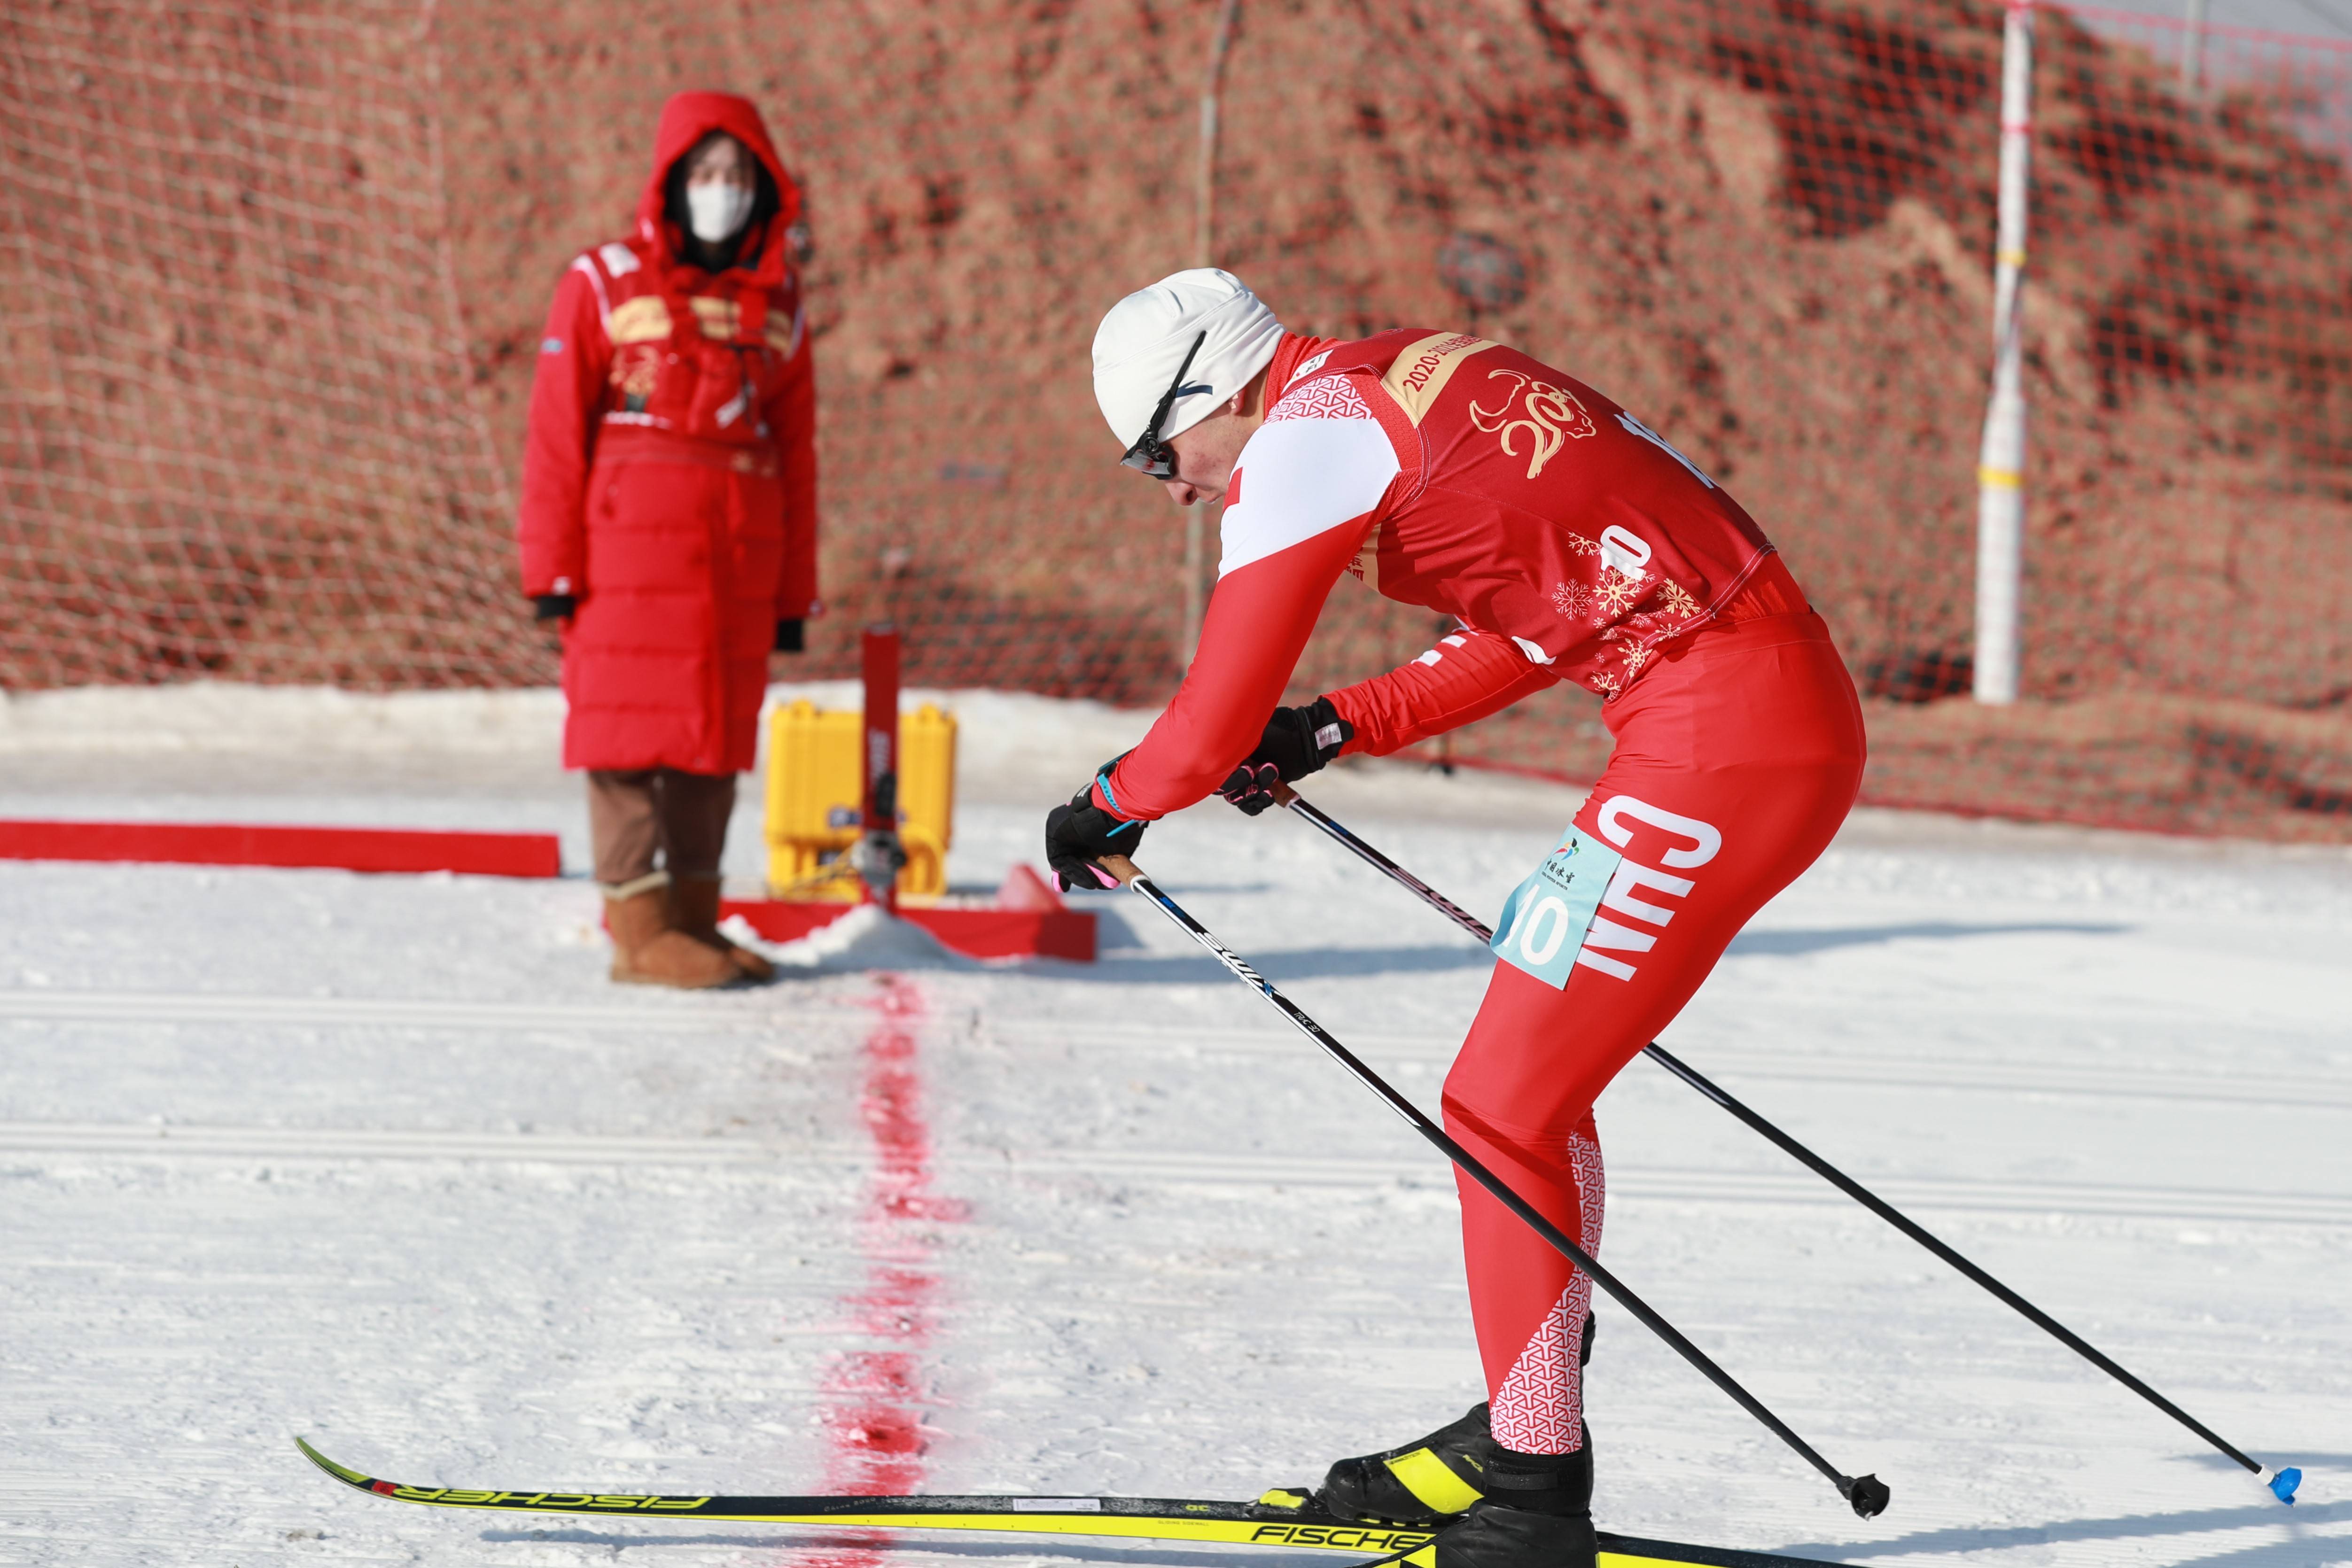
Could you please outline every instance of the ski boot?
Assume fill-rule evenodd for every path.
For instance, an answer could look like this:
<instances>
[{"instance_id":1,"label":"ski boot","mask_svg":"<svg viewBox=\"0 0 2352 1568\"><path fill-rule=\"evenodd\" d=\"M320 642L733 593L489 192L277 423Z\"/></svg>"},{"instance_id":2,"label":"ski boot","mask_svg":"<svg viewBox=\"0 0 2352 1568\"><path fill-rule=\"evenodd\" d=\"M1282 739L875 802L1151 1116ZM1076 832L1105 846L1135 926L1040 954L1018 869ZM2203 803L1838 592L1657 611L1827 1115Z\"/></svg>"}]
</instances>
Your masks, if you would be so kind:
<instances>
[{"instance_id":1,"label":"ski boot","mask_svg":"<svg viewBox=\"0 0 2352 1568\"><path fill-rule=\"evenodd\" d=\"M1356 1521L1419 1524L1444 1522L1462 1514L1483 1497L1484 1471L1495 1447L1489 1428L1489 1406L1483 1402L1455 1421L1408 1445L1379 1454L1341 1459L1330 1467L1318 1495L1325 1508L1338 1517Z\"/></svg>"},{"instance_id":2,"label":"ski boot","mask_svg":"<svg viewBox=\"0 0 2352 1568\"><path fill-rule=\"evenodd\" d=\"M1491 1446L1481 1475L1487 1492L1456 1521L1442 1530L1432 1544L1434 1568L1597 1568L1597 1538L1591 1513L1593 1469L1587 1433L1587 1446L1567 1455L1526 1455Z\"/></svg>"},{"instance_id":3,"label":"ski boot","mask_svg":"<svg viewBox=\"0 0 2352 1568\"><path fill-rule=\"evenodd\" d=\"M1330 1467L1318 1495L1323 1507L1337 1517L1360 1522L1440 1523L1465 1514L1486 1491L1484 1471L1496 1448L1491 1435L1488 1406L1482 1403L1459 1419L1404 1447L1372 1455L1342 1459ZM1580 1364L1590 1364L1597 1319L1588 1313L1580 1348Z\"/></svg>"}]
</instances>

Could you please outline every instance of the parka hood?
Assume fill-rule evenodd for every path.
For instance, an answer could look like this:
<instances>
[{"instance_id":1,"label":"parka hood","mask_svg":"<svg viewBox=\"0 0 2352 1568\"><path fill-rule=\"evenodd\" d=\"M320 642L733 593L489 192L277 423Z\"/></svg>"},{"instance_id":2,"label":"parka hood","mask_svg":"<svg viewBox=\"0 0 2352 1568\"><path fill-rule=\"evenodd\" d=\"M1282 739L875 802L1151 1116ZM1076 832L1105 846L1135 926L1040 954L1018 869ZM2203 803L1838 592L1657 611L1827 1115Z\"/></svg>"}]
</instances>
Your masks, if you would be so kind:
<instances>
[{"instance_id":1,"label":"parka hood","mask_svg":"<svg viewBox=\"0 0 2352 1568\"><path fill-rule=\"evenodd\" d=\"M781 206L757 238L759 249L749 268L756 280L773 285L783 277L788 229L797 221L801 208L801 191L784 169L757 109L746 98L703 90L675 93L665 104L659 119L652 170L640 199L637 214L638 235L668 267L682 262L682 237L666 215L666 183L671 167L710 133L722 131L745 144L775 183Z\"/></svg>"}]
</instances>

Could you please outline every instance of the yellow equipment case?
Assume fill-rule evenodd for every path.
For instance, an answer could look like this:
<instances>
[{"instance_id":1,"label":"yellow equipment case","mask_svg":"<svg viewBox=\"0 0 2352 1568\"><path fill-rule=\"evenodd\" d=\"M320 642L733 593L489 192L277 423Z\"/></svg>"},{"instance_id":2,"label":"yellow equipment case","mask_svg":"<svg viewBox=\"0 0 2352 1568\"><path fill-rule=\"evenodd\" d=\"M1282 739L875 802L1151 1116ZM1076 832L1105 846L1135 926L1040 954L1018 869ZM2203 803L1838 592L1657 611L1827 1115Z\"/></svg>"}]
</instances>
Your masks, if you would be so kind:
<instances>
[{"instance_id":1,"label":"yellow equipment case","mask_svg":"<svg viewBox=\"0 0 2352 1568\"><path fill-rule=\"evenodd\" d=\"M825 710L803 698L772 709L770 718L765 816L771 897L830 902L857 902L861 885L845 853L860 837L863 782L860 751L863 716L857 710ZM953 716L928 704L900 715L897 796L900 838L908 858L896 887L900 897L938 897L946 892L945 859L952 836L957 724Z\"/></svg>"}]
</instances>

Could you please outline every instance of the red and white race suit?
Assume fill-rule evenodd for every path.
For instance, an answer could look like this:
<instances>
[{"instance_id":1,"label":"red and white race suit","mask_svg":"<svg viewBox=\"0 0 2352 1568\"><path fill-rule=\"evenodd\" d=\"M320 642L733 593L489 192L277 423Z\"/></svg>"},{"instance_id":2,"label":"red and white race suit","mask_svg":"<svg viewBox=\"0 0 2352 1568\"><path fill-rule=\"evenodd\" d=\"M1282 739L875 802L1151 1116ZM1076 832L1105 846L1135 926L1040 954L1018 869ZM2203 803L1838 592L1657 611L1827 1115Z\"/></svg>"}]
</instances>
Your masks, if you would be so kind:
<instances>
[{"instance_id":1,"label":"red and white race suit","mask_svg":"<svg viewBox=\"0 0 2352 1568\"><path fill-rule=\"evenodd\" d=\"M1574 949L1547 948L1564 981L1501 961L1446 1083L1444 1103L1448 1130L1564 1229L1599 1248L1603 1175L1591 1107L1602 1086L1679 1012L1746 920L1814 860L1852 806L1864 744L1854 689L1823 627L1757 525L1715 481L1606 396L1515 350L1465 335L1402 329L1356 342L1286 337L1268 370L1268 413L1240 455L1226 497L1220 575L1183 686L1144 740L1096 786L1096 802L1128 819L1153 819L1204 798L1254 749L1334 584L1350 572L1387 597L1452 614L1461 628L1410 665L1328 695L1355 732L1346 749L1381 755L1484 716L1563 679L1600 692L1617 748L1573 828L1611 871ZM1570 1452L1583 1443L1579 1347L1591 1282L1474 1183L1460 1184L1473 1309L1498 1440L1525 1453Z\"/></svg>"}]
</instances>

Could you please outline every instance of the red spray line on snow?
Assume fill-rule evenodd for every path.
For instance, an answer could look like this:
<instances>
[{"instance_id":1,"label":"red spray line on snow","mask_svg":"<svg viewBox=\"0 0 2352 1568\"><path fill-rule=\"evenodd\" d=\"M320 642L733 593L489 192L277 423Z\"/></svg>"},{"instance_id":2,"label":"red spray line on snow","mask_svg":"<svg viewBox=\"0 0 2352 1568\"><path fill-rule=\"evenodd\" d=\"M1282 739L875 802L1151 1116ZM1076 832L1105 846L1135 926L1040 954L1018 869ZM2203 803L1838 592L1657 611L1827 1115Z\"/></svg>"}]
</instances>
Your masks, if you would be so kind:
<instances>
[{"instance_id":1,"label":"red spray line on snow","mask_svg":"<svg viewBox=\"0 0 2352 1568\"><path fill-rule=\"evenodd\" d=\"M919 988L897 974L877 975L878 992L868 1003L879 1015L862 1049L864 1070L858 1103L877 1158L857 1230L868 1270L866 1285L843 1301L851 1326L870 1346L841 1355L824 1376L822 1418L832 1444L824 1483L828 1493L903 1496L917 1492L925 1475L924 1362L940 1282L931 1264L931 1223L962 1220L969 1211L961 1202L932 1194L931 1153L922 1103L919 1029L927 1009ZM879 1554L860 1543L814 1559L825 1568L877 1568Z\"/></svg>"}]
</instances>

